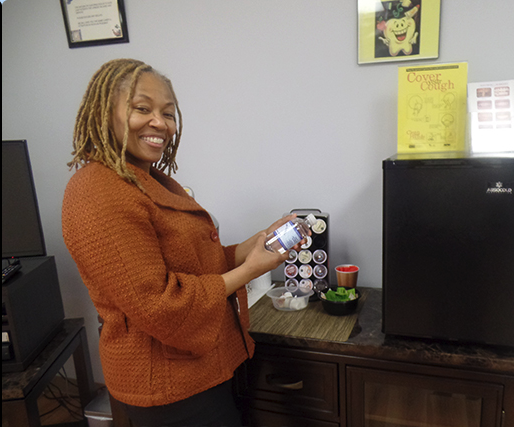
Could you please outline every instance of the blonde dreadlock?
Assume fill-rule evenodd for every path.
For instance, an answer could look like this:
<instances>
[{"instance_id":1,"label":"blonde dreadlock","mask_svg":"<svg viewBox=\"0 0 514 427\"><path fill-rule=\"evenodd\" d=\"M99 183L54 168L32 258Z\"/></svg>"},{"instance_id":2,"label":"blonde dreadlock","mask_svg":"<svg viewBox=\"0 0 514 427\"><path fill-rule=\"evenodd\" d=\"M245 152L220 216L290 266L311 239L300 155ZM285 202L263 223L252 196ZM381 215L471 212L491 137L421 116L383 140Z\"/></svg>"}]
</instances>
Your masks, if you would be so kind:
<instances>
[{"instance_id":1,"label":"blonde dreadlock","mask_svg":"<svg viewBox=\"0 0 514 427\"><path fill-rule=\"evenodd\" d=\"M163 155L155 167L161 171L168 169L168 176L177 171L176 156L182 132L182 118L177 99L170 80L143 62L131 59L117 59L105 63L92 77L77 113L73 137L73 160L67 164L71 168L79 168L92 161L97 161L114 170L123 178L135 184L144 192L143 188L134 173L126 166L126 153L129 129L128 122L131 109L131 103L137 82L141 74L145 72L151 72L162 79L171 91L178 118L178 125L174 140L170 142L164 151ZM127 111L122 148L118 145L113 130L110 125L110 116L113 110L113 104L122 86L127 83L129 84L129 93L126 101L127 105Z\"/></svg>"}]
</instances>

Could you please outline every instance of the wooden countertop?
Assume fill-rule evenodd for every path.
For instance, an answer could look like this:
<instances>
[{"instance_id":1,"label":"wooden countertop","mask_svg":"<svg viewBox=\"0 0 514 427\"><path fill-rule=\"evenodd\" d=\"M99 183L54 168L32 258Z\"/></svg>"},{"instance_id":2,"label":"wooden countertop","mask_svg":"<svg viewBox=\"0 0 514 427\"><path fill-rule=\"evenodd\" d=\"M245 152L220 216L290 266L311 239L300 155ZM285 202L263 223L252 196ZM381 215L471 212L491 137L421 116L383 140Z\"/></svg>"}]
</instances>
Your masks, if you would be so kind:
<instances>
[{"instance_id":1,"label":"wooden countertop","mask_svg":"<svg viewBox=\"0 0 514 427\"><path fill-rule=\"evenodd\" d=\"M365 292L366 296L357 309L357 318L348 340L342 341L337 338L345 334L338 333L343 326L344 317L330 316L322 310L320 301L311 301L306 309L296 312L279 312L273 307L271 299L265 296L250 308L250 333L257 343L282 345L287 347L345 355L375 358L385 360L419 363L430 365L453 367L466 367L487 372L514 374L514 348L499 348L493 346L462 344L426 339L406 338L387 336L381 332L382 310L382 290L378 288L358 288ZM294 323L294 327L283 327ZM281 321L276 321L278 315Z\"/></svg>"}]
</instances>

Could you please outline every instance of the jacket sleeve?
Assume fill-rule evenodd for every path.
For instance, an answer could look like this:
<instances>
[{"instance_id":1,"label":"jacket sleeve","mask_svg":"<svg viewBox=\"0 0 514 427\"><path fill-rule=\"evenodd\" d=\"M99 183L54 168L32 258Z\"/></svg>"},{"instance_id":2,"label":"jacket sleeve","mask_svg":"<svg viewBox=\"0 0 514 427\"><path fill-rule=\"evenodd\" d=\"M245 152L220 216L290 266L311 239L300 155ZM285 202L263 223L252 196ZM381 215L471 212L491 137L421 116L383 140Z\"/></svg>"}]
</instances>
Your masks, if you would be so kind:
<instances>
[{"instance_id":1,"label":"jacket sleeve","mask_svg":"<svg viewBox=\"0 0 514 427\"><path fill-rule=\"evenodd\" d=\"M202 355L216 347L220 329L223 324L227 303L224 281L220 273L204 274L200 272L194 274L168 270L161 248L162 238L155 229L150 213L151 202L135 186L122 182L121 191L114 191L107 185L96 187L79 178L69 182L65 195L62 214L63 234L65 242L90 293L92 299L99 313L111 318L104 321L125 322L127 329L135 328L157 339L163 344L194 355ZM223 249L219 243L204 241L205 245L212 245L212 253L224 258L236 249ZM204 269L209 270L212 266L206 265Z\"/></svg>"},{"instance_id":2,"label":"jacket sleeve","mask_svg":"<svg viewBox=\"0 0 514 427\"><path fill-rule=\"evenodd\" d=\"M223 247L223 249L225 253L225 257L227 261L228 269L229 270L231 270L235 268L235 252L237 247L237 243L236 245L232 245Z\"/></svg>"}]
</instances>

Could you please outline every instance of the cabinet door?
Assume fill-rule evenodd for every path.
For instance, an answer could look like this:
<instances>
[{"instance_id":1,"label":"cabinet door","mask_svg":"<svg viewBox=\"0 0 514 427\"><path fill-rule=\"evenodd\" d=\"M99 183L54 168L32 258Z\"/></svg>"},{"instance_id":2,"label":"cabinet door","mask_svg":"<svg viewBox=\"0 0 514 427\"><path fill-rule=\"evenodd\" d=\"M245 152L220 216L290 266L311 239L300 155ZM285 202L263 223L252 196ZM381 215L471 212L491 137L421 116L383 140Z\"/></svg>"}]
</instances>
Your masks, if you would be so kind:
<instances>
[{"instance_id":1,"label":"cabinet door","mask_svg":"<svg viewBox=\"0 0 514 427\"><path fill-rule=\"evenodd\" d=\"M349 425L353 427L401 427L405 426L428 427L498 427L500 423L503 386L494 384L432 376L353 367L347 367L347 389L348 397L347 404Z\"/></svg>"}]
</instances>

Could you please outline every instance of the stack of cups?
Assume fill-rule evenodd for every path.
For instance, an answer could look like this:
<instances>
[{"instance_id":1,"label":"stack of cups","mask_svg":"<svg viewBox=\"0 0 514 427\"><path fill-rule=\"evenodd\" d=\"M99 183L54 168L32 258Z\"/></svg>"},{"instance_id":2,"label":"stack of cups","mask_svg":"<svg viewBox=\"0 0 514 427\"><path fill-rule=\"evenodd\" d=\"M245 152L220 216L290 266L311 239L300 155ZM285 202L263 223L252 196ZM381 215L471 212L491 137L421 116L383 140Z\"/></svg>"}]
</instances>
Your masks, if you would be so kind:
<instances>
[{"instance_id":1,"label":"stack of cups","mask_svg":"<svg viewBox=\"0 0 514 427\"><path fill-rule=\"evenodd\" d=\"M272 283L271 276L271 272L268 272L264 274L249 282L247 289L249 292L259 292L266 291L271 287Z\"/></svg>"}]
</instances>

